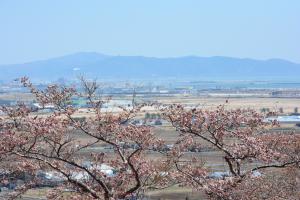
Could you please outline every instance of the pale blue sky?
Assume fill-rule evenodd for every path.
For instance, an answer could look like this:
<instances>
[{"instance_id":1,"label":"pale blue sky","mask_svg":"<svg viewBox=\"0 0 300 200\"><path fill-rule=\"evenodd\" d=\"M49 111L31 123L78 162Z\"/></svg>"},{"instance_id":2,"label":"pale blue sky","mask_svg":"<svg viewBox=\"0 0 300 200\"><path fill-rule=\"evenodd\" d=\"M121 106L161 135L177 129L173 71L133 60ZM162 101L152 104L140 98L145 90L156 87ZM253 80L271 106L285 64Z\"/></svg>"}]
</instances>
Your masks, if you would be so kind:
<instances>
[{"instance_id":1,"label":"pale blue sky","mask_svg":"<svg viewBox=\"0 0 300 200\"><path fill-rule=\"evenodd\" d=\"M81 51L95 51L101 53L115 55L138 55L162 57L184 56L188 55L245 57L261 59L280 58L300 63L300 0L294 0L149 0L24 0L0 0L0 64L19 63L69 54Z\"/></svg>"}]
</instances>

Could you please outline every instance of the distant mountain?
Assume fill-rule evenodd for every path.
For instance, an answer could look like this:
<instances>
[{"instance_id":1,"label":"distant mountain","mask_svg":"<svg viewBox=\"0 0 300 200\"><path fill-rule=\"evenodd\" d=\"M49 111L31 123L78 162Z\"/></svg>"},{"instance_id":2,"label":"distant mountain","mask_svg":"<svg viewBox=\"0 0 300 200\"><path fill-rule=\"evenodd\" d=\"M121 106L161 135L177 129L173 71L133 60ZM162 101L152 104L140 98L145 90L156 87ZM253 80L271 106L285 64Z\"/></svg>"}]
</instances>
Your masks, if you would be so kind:
<instances>
[{"instance_id":1,"label":"distant mountain","mask_svg":"<svg viewBox=\"0 0 300 200\"><path fill-rule=\"evenodd\" d=\"M23 76L27 76L34 80L52 81L61 78L74 79L80 74L93 78L121 80L138 79L166 79L168 78L210 80L263 80L267 79L290 80L288 79L300 80L300 64L293 63L285 60L277 59L263 60L245 59L226 57L200 57L192 56L172 58L160 58L136 56L111 56L95 53L78 53L46 60L31 62L22 64L4 65L0 66L0 80L11 80Z\"/></svg>"}]
</instances>

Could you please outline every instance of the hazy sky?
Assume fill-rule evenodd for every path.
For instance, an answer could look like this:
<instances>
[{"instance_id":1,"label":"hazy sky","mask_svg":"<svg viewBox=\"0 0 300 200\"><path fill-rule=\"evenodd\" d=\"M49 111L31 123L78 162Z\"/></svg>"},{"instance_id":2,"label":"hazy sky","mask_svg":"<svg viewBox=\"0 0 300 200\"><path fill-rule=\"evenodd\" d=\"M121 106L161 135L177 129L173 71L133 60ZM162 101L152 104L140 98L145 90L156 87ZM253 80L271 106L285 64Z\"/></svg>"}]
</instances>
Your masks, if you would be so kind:
<instances>
[{"instance_id":1,"label":"hazy sky","mask_svg":"<svg viewBox=\"0 0 300 200\"><path fill-rule=\"evenodd\" d=\"M0 64L17 63L59 56L81 51L94 51L106 54L117 55L137 55L167 57L191 55L206 56L224 56L258 58L258 59L281 58L300 63L300 0L153 0L37 0L0 0Z\"/></svg>"}]
</instances>

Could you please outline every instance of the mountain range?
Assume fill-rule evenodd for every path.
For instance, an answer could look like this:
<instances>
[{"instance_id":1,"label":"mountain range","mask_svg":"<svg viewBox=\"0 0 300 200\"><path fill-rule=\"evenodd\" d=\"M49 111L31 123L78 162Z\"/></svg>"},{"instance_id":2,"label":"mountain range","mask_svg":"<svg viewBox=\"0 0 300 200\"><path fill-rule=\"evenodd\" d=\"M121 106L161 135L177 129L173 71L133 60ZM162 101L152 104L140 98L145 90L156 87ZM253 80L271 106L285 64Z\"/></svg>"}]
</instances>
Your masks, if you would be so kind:
<instances>
[{"instance_id":1,"label":"mountain range","mask_svg":"<svg viewBox=\"0 0 300 200\"><path fill-rule=\"evenodd\" d=\"M217 56L213 57L203 57L193 56L165 58L161 58L137 56L112 56L91 52L83 52L50 59L19 64L4 65L0 65L0 80L11 80L23 76L27 76L34 80L52 81L60 78L73 79L79 75L83 75L88 77L101 79L124 80L136 79L138 80L147 79L145 80L164 79L223 80L270 80L274 79L283 80L300 80L299 76L300 72L300 64L294 63L286 60L278 59L261 60L226 57Z\"/></svg>"}]
</instances>

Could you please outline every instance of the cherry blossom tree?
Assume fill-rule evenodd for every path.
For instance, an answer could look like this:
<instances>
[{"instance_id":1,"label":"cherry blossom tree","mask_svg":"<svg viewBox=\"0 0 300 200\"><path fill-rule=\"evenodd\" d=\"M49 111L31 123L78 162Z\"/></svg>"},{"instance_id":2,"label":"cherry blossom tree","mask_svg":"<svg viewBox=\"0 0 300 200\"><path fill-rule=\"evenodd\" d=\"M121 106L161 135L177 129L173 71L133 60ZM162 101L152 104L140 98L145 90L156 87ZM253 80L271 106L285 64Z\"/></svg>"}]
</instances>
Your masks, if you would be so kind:
<instances>
[{"instance_id":1,"label":"cherry blossom tree","mask_svg":"<svg viewBox=\"0 0 300 200\"><path fill-rule=\"evenodd\" d=\"M12 107L1 107L1 111L5 114L0 120L1 137L0 142L1 164L6 163L6 171L27 173L31 178L16 191L23 192L36 185L38 180L37 173L39 171L50 173L63 181L48 194L48 198L57 199L126 199L133 196L138 197L147 189L159 189L175 184L177 180L171 175L176 173L170 165L169 158L148 158L147 152L159 149L165 143L153 134L150 127L142 125L138 126L131 123L137 113L142 109L143 105L138 105L133 101L130 107L119 107L117 111L102 108L110 99L100 98L97 94L98 86L95 81L90 82L82 79L83 89L80 93L73 88L50 85L44 90L37 90L27 78L22 78L21 82L34 95L37 102L43 107L51 107L54 111L47 114L37 114L29 107L21 103ZM75 96L83 98L88 102L89 110L88 116L78 119L79 110L72 105L72 100ZM90 151L94 146L101 149L98 153ZM84 140L78 138L79 134Z\"/></svg>"},{"instance_id":2,"label":"cherry blossom tree","mask_svg":"<svg viewBox=\"0 0 300 200\"><path fill-rule=\"evenodd\" d=\"M300 135L298 134L277 131L273 129L279 126L277 120L267 121L264 116L251 109L226 109L226 105L221 105L214 109L205 109L197 108L189 109L182 105L168 105L161 108L163 115L180 134L179 141L188 139L190 144L201 146L207 145L222 153L221 159L225 162L229 173L222 178L216 179L206 176L198 171L203 171L203 169L194 164L188 170L179 163L175 161L178 171L184 175L183 182L187 185L200 190L204 190L209 197L215 199L298 199L300 194L299 172L300 168ZM294 175L288 176L286 173L290 170ZM283 174L284 179L280 179L280 174ZM290 182L294 184L288 184Z\"/></svg>"}]
</instances>

